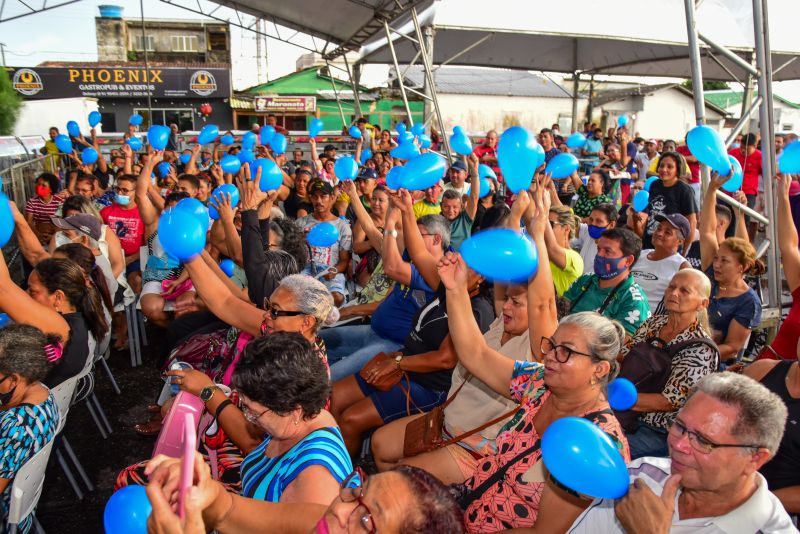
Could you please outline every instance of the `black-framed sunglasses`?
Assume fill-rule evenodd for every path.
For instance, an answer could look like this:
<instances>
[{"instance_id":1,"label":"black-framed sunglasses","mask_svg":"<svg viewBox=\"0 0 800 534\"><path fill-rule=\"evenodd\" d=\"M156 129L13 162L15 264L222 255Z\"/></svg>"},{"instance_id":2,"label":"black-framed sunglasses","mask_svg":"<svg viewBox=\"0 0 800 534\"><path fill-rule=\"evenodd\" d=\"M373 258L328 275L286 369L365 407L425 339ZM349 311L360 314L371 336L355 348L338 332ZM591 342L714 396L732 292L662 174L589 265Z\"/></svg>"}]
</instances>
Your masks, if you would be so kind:
<instances>
[{"instance_id":1,"label":"black-framed sunglasses","mask_svg":"<svg viewBox=\"0 0 800 534\"><path fill-rule=\"evenodd\" d=\"M680 421L676 418L673 422L669 430L670 433L679 438L686 434L690 444L694 450L704 454L709 454L719 448L750 448L756 450L763 447L761 445L741 444L732 444L716 443L701 435L694 431L690 430Z\"/></svg>"},{"instance_id":2,"label":"black-framed sunglasses","mask_svg":"<svg viewBox=\"0 0 800 534\"><path fill-rule=\"evenodd\" d=\"M556 360L560 363L567 363L573 354L576 354L588 357L592 359L596 359L593 355L575 350L568 346L561 344L556 344L552 338L543 336L540 343L540 349L543 355L552 351L554 351Z\"/></svg>"},{"instance_id":3,"label":"black-framed sunglasses","mask_svg":"<svg viewBox=\"0 0 800 534\"><path fill-rule=\"evenodd\" d=\"M369 534L376 534L377 532L371 511L363 500L367 476L361 468L356 467L354 471L342 482L339 495L341 500L346 503L357 502L358 504L350 514L357 513L362 509L361 515L358 519L359 526L364 533Z\"/></svg>"},{"instance_id":4,"label":"black-framed sunglasses","mask_svg":"<svg viewBox=\"0 0 800 534\"><path fill-rule=\"evenodd\" d=\"M275 320L279 317L290 317L304 315L308 315L304 312L300 311L295 311L279 310L274 308L268 298L265 298L263 304L264 308L263 309L269 313L271 319Z\"/></svg>"}]
</instances>

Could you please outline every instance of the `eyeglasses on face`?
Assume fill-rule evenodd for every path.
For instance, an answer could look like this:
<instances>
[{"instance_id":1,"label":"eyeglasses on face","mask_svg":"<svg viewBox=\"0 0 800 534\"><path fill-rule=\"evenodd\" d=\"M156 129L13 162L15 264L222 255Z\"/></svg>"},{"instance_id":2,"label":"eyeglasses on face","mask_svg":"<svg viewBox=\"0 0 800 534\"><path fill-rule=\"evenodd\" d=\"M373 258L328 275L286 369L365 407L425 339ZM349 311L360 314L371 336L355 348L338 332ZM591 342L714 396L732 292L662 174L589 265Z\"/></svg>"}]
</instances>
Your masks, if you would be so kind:
<instances>
[{"instance_id":1,"label":"eyeglasses on face","mask_svg":"<svg viewBox=\"0 0 800 534\"><path fill-rule=\"evenodd\" d=\"M689 442L693 449L703 454L709 454L719 448L745 448L758 449L763 447L761 445L739 444L732 444L716 443L703 436L695 431L689 430L683 422L676 418L669 430L670 434L677 438L687 435Z\"/></svg>"},{"instance_id":2,"label":"eyeglasses on face","mask_svg":"<svg viewBox=\"0 0 800 534\"><path fill-rule=\"evenodd\" d=\"M540 349L542 354L546 354L554 350L556 360L560 363L567 363L573 354L576 354L588 357L594 359L593 355L575 350L568 346L561 344L556 344L552 338L542 337L540 344Z\"/></svg>"},{"instance_id":3,"label":"eyeglasses on face","mask_svg":"<svg viewBox=\"0 0 800 534\"><path fill-rule=\"evenodd\" d=\"M281 310L274 308L268 298L264 298L264 310L268 312L272 320L275 320L279 317L291 317L295 316L306 315L303 311L293 311Z\"/></svg>"},{"instance_id":4,"label":"eyeglasses on face","mask_svg":"<svg viewBox=\"0 0 800 534\"><path fill-rule=\"evenodd\" d=\"M350 514L361 514L358 518L358 524L361 530L366 534L376 534L377 531L374 523L373 516L370 510L363 500L367 476L361 468L357 467L342 483L340 489L340 499L346 503L357 502L358 504Z\"/></svg>"},{"instance_id":5,"label":"eyeglasses on face","mask_svg":"<svg viewBox=\"0 0 800 534\"><path fill-rule=\"evenodd\" d=\"M241 403L240 406L243 415L248 422L255 425L260 418L271 410L267 409L257 414L250 409L247 404Z\"/></svg>"}]
</instances>

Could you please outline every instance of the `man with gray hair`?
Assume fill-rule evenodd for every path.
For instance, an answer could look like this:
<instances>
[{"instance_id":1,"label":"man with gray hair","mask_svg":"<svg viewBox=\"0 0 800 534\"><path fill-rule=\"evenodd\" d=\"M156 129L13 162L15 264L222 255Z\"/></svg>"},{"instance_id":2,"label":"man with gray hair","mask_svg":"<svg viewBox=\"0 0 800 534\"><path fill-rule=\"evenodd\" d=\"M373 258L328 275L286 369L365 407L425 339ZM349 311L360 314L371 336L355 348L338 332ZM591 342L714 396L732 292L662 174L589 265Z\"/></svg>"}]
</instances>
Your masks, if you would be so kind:
<instances>
[{"instance_id":1,"label":"man with gray hair","mask_svg":"<svg viewBox=\"0 0 800 534\"><path fill-rule=\"evenodd\" d=\"M787 417L787 408L780 398L758 382L745 376L727 372L704 377L677 416L668 434L669 458L646 457L629 463L628 470L632 484L627 495L619 499L596 499L573 524L568 533L637 533L660 534L672 532L713 533L798 533L778 498L770 492L765 479L758 471L776 452L782 438Z\"/></svg>"}]
</instances>

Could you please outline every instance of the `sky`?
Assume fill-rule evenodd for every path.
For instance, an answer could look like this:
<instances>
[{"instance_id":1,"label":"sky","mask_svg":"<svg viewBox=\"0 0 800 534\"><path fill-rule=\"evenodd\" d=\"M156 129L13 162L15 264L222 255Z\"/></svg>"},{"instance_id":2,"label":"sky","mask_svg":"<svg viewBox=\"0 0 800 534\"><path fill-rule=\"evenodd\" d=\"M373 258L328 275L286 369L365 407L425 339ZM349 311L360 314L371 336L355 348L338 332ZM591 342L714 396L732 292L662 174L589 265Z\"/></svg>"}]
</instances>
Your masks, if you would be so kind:
<instances>
[{"instance_id":1,"label":"sky","mask_svg":"<svg viewBox=\"0 0 800 534\"><path fill-rule=\"evenodd\" d=\"M102 4L112 4L124 6L123 18L139 18L141 13L139 0L82 0L77 3L0 24L0 42L4 43L6 64L10 66L34 66L44 61L97 61L94 17L99 15L97 5ZM231 26L232 72L234 88L240 90L259 83L257 76L255 33ZM270 80L294 72L296 59L307 50L267 37L267 65L266 74ZM181 8L156 0L143 0L145 18L200 19L204 17ZM774 90L776 94L800 104L800 81L775 83ZM388 69L384 66L371 66L364 70L363 81L366 86L384 85ZM17 0L6 0L5 17L24 10ZM665 82L664 78L627 78L626 81L652 84ZM299 43L313 47L311 38L301 34L296 39ZM201 5L210 10L215 5L205 0L199 0ZM178 0L187 5L197 5L193 0ZM293 30L283 29L282 35L293 35ZM227 13L230 17L232 12L223 8L217 13ZM741 90L735 83L732 89ZM34 0L37 6L43 0ZM561 75L553 75L554 80ZM247 24L255 19L249 18ZM53 3L59 0L49 0Z\"/></svg>"}]
</instances>

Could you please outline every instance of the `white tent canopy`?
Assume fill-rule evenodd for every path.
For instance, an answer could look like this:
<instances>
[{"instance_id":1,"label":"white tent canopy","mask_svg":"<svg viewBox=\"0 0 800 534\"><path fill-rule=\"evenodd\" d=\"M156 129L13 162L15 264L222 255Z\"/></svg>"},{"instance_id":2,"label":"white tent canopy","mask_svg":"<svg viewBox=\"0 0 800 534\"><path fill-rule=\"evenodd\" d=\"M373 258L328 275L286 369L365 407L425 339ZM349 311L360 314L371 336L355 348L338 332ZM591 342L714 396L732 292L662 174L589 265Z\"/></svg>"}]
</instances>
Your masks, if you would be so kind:
<instances>
[{"instance_id":1,"label":"white tent canopy","mask_svg":"<svg viewBox=\"0 0 800 534\"><path fill-rule=\"evenodd\" d=\"M433 65L446 64L512 68L557 72L679 77L691 77L683 0L640 0L626 8L589 0L563 0L547 4L546 8L536 9L535 4L513 0L495 0L489 4L482 0L438 0L420 13L420 25L434 28ZM697 10L698 31L714 41L733 50L748 62L753 49L752 6L750 0L705 0ZM800 53L800 40L792 38L796 30L791 25L796 18L797 0L769 0L773 62L776 69ZM745 79L746 74L742 68L703 47L703 78L732 81ZM367 41L361 49L361 61L367 63L391 63L392 59L385 35L380 34ZM413 43L395 34L393 40L399 63L410 63L418 51ZM800 79L800 61L794 61L774 75L775 80ZM411 32L411 24L407 15L392 27L402 33ZM712 58L712 54L724 64L724 69Z\"/></svg>"}]
</instances>

